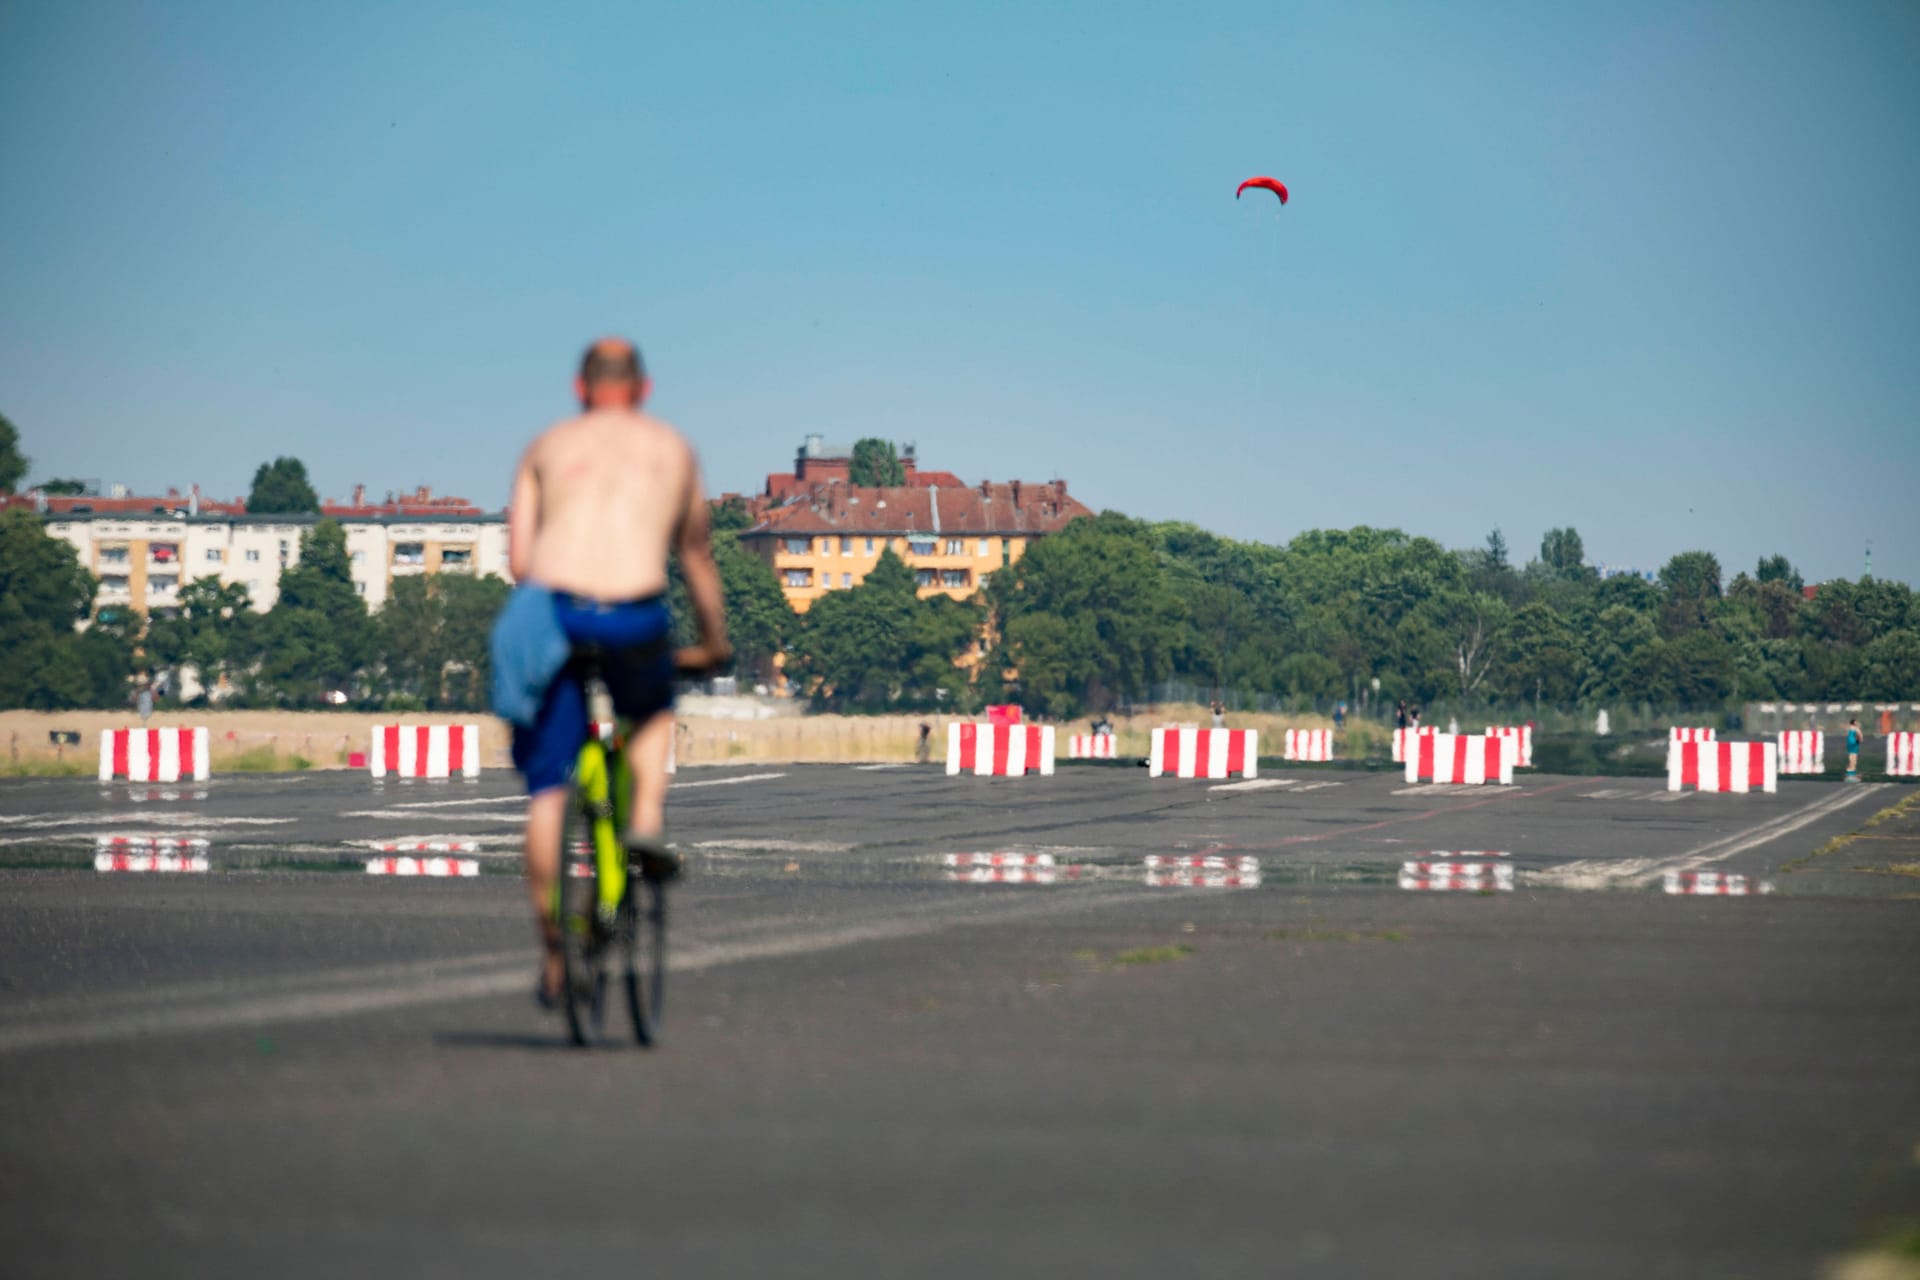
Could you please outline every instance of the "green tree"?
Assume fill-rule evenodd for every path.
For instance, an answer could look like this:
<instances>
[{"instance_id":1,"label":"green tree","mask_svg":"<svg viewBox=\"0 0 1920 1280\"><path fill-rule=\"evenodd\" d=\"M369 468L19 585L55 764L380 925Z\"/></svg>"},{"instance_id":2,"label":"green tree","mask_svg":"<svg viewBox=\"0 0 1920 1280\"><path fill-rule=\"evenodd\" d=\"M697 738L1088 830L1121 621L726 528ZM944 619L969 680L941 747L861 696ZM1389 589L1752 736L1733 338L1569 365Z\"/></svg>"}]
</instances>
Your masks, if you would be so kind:
<instances>
[{"instance_id":1,"label":"green tree","mask_svg":"<svg viewBox=\"0 0 1920 1280\"><path fill-rule=\"evenodd\" d=\"M1865 666L1865 687L1860 693L1865 697L1888 701L1913 699L1920 690L1920 636L1910 629L1879 636L1865 648L1863 655Z\"/></svg>"},{"instance_id":2,"label":"green tree","mask_svg":"<svg viewBox=\"0 0 1920 1280\"><path fill-rule=\"evenodd\" d=\"M85 481L74 478L54 478L35 486L44 494L51 496L80 496L87 493L89 487Z\"/></svg>"},{"instance_id":3,"label":"green tree","mask_svg":"<svg viewBox=\"0 0 1920 1280\"><path fill-rule=\"evenodd\" d=\"M1560 614L1540 601L1527 603L1515 612L1504 636L1503 686L1509 697L1545 704L1560 705L1572 702L1577 695L1580 675L1580 647L1577 635Z\"/></svg>"},{"instance_id":4,"label":"green tree","mask_svg":"<svg viewBox=\"0 0 1920 1280\"><path fill-rule=\"evenodd\" d=\"M0 655L0 706L48 710L82 707L118 707L125 704L132 649L126 621L100 620L84 634L75 631L91 614L96 582L82 567L70 544L47 535L38 517L23 509L0 512Z\"/></svg>"},{"instance_id":5,"label":"green tree","mask_svg":"<svg viewBox=\"0 0 1920 1280\"><path fill-rule=\"evenodd\" d=\"M319 514L320 501L310 482L303 462L293 457L277 457L273 462L261 464L254 475L247 505L249 514Z\"/></svg>"},{"instance_id":6,"label":"green tree","mask_svg":"<svg viewBox=\"0 0 1920 1280\"><path fill-rule=\"evenodd\" d=\"M849 466L849 479L852 486L879 487L899 486L905 484L905 471L893 443L879 438L868 437L858 440L853 447Z\"/></svg>"},{"instance_id":7,"label":"green tree","mask_svg":"<svg viewBox=\"0 0 1920 1280\"><path fill-rule=\"evenodd\" d=\"M145 647L154 664L179 671L191 668L203 689L214 690L223 677L231 678L250 653L252 629L261 619L251 608L247 590L243 584L222 584L215 576L194 579L181 589L178 612L173 616L152 618L148 626Z\"/></svg>"},{"instance_id":8,"label":"green tree","mask_svg":"<svg viewBox=\"0 0 1920 1280\"><path fill-rule=\"evenodd\" d=\"M915 615L919 607L912 571L889 548L859 587L828 593L815 601L804 618L790 670L821 704L876 710L892 705L906 693L912 659L912 633Z\"/></svg>"},{"instance_id":9,"label":"green tree","mask_svg":"<svg viewBox=\"0 0 1920 1280\"><path fill-rule=\"evenodd\" d=\"M371 631L367 610L352 581L343 528L334 520L321 520L302 537L299 562L280 573L278 601L256 630L257 665L252 672L255 696L273 703L300 705L316 702L322 693L353 688L371 652Z\"/></svg>"},{"instance_id":10,"label":"green tree","mask_svg":"<svg viewBox=\"0 0 1920 1280\"><path fill-rule=\"evenodd\" d=\"M1671 638L1706 626L1711 619L1714 605L1721 597L1722 574L1717 558L1705 550L1677 553L1659 572L1659 584L1665 596L1661 616L1663 633Z\"/></svg>"},{"instance_id":11,"label":"green tree","mask_svg":"<svg viewBox=\"0 0 1920 1280\"><path fill-rule=\"evenodd\" d=\"M481 710L486 708L490 681L490 639L492 626L510 593L509 585L499 577L441 573L395 578L387 601L371 623L370 665L378 669L380 688L390 697L403 697L435 710Z\"/></svg>"},{"instance_id":12,"label":"green tree","mask_svg":"<svg viewBox=\"0 0 1920 1280\"><path fill-rule=\"evenodd\" d=\"M1779 582L1795 592L1799 592L1804 584L1801 574L1790 562L1786 556L1777 554L1772 556L1762 558L1758 563L1755 579L1761 583Z\"/></svg>"},{"instance_id":13,"label":"green tree","mask_svg":"<svg viewBox=\"0 0 1920 1280\"><path fill-rule=\"evenodd\" d=\"M1565 574L1571 573L1583 567L1585 559L1582 539L1573 527L1549 529L1543 537L1539 560L1549 569L1556 573Z\"/></svg>"},{"instance_id":14,"label":"green tree","mask_svg":"<svg viewBox=\"0 0 1920 1280\"><path fill-rule=\"evenodd\" d=\"M0 415L0 492L9 493L15 492L28 470L29 460L21 451L19 433L13 424L4 415Z\"/></svg>"}]
</instances>

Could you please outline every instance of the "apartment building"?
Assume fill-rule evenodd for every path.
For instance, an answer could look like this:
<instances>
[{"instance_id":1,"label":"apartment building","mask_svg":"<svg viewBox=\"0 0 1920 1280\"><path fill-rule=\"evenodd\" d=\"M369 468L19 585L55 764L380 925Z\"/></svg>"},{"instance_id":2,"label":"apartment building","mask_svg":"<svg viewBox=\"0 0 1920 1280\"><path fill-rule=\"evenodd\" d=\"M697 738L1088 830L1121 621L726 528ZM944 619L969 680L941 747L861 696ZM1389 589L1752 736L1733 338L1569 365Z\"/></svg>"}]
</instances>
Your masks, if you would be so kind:
<instances>
[{"instance_id":1,"label":"apartment building","mask_svg":"<svg viewBox=\"0 0 1920 1280\"><path fill-rule=\"evenodd\" d=\"M335 519L344 529L353 582L372 610L384 605L396 578L430 573L493 574L508 578L506 521L502 513L486 513L460 499L435 498L424 488L398 499L369 504L360 488L351 503L325 503L321 515L249 515L241 502L217 503L171 491L165 498L110 497L34 498L50 534L72 544L81 563L99 580L96 608L123 608L146 614L178 608L182 588L202 577L244 586L255 609L265 611L277 601L280 571L299 564L301 537L322 518Z\"/></svg>"},{"instance_id":2,"label":"apartment building","mask_svg":"<svg viewBox=\"0 0 1920 1280\"><path fill-rule=\"evenodd\" d=\"M1064 528L1072 519L1094 513L1068 494L1065 480L1036 484L1019 481L948 487L936 483L880 488L854 487L837 478L813 483L803 490L787 489L784 502L763 508L759 523L739 535L743 545L769 563L791 606L803 613L824 593L858 586L889 548L913 569L921 597L944 593L958 600L973 595L988 574L1019 559L1033 540Z\"/></svg>"}]
</instances>

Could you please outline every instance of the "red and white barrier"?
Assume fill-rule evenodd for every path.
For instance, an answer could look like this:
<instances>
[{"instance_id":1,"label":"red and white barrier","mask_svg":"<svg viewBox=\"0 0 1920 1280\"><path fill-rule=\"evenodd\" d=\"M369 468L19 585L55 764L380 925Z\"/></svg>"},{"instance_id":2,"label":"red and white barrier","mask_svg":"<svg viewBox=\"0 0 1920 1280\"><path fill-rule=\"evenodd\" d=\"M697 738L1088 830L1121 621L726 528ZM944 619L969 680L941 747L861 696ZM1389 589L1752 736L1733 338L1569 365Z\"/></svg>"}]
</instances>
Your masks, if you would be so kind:
<instances>
[{"instance_id":1,"label":"red and white barrier","mask_svg":"<svg viewBox=\"0 0 1920 1280\"><path fill-rule=\"evenodd\" d=\"M1410 783L1447 783L1467 785L1494 784L1512 784L1516 744L1510 739L1496 736L1435 733L1421 736L1410 749L1406 764L1406 780Z\"/></svg>"},{"instance_id":2,"label":"red and white barrier","mask_svg":"<svg viewBox=\"0 0 1920 1280\"><path fill-rule=\"evenodd\" d=\"M1449 863L1405 862L1400 871L1397 883L1402 890L1449 892L1513 892L1515 885L1513 866L1501 863Z\"/></svg>"},{"instance_id":3,"label":"red and white barrier","mask_svg":"<svg viewBox=\"0 0 1920 1280\"><path fill-rule=\"evenodd\" d=\"M1490 726L1485 729L1486 736L1495 736L1512 739L1515 743L1517 751L1515 762L1516 767L1532 768L1533 762L1532 725L1521 725L1519 726Z\"/></svg>"},{"instance_id":4,"label":"red and white barrier","mask_svg":"<svg viewBox=\"0 0 1920 1280\"><path fill-rule=\"evenodd\" d=\"M197 853L187 854L163 852L145 852L129 853L101 852L96 854L94 865L97 872L164 873L206 873L211 869L207 855Z\"/></svg>"},{"instance_id":5,"label":"red and white barrier","mask_svg":"<svg viewBox=\"0 0 1920 1280\"><path fill-rule=\"evenodd\" d=\"M1886 735L1886 746L1887 754L1886 773L1890 776L1920 776L1920 733L1910 732L1897 732Z\"/></svg>"},{"instance_id":6,"label":"red and white barrier","mask_svg":"<svg viewBox=\"0 0 1920 1280\"><path fill-rule=\"evenodd\" d=\"M1668 790L1675 792L1688 789L1724 793L1777 792L1778 747L1772 743L1676 741L1670 743L1668 763Z\"/></svg>"},{"instance_id":7,"label":"red and white barrier","mask_svg":"<svg viewBox=\"0 0 1920 1280\"><path fill-rule=\"evenodd\" d=\"M1258 873L1260 869L1259 859L1253 856L1191 855L1147 855L1143 860L1143 868L1150 872L1194 871L1217 872L1229 872L1239 874Z\"/></svg>"},{"instance_id":8,"label":"red and white barrier","mask_svg":"<svg viewBox=\"0 0 1920 1280\"><path fill-rule=\"evenodd\" d=\"M1293 761L1325 762L1333 760L1333 731L1324 729L1308 730L1289 730L1284 731L1283 759Z\"/></svg>"},{"instance_id":9,"label":"red and white barrier","mask_svg":"<svg viewBox=\"0 0 1920 1280\"><path fill-rule=\"evenodd\" d=\"M1743 896L1772 894L1773 884L1766 880L1754 881L1745 875L1707 871L1667 872L1663 874L1663 891L1668 894L1686 895Z\"/></svg>"},{"instance_id":10,"label":"red and white barrier","mask_svg":"<svg viewBox=\"0 0 1920 1280\"><path fill-rule=\"evenodd\" d=\"M184 777L203 782L209 777L207 728L110 729L102 733L100 741L99 780L105 782L121 777L134 782L177 782Z\"/></svg>"},{"instance_id":11,"label":"red and white barrier","mask_svg":"<svg viewBox=\"0 0 1920 1280\"><path fill-rule=\"evenodd\" d=\"M374 727L369 758L371 776L378 778L392 774L404 778L449 778L453 776L476 777L480 774L480 738L478 724L460 725L391 725Z\"/></svg>"},{"instance_id":12,"label":"red and white barrier","mask_svg":"<svg viewBox=\"0 0 1920 1280\"><path fill-rule=\"evenodd\" d=\"M1074 880L1080 878L1083 867L1071 865L1065 867L981 866L949 870L943 874L949 883L977 884L1051 885L1066 880Z\"/></svg>"},{"instance_id":13,"label":"red and white barrier","mask_svg":"<svg viewBox=\"0 0 1920 1280\"><path fill-rule=\"evenodd\" d=\"M1056 865L1055 855L1045 853L1027 853L993 852L989 853L975 853L947 854L942 856L942 865L949 868L1050 868Z\"/></svg>"},{"instance_id":14,"label":"red and white barrier","mask_svg":"<svg viewBox=\"0 0 1920 1280\"><path fill-rule=\"evenodd\" d=\"M1814 774L1824 772L1824 734L1816 730L1792 730L1779 733L1777 742L1779 766L1779 772L1783 774Z\"/></svg>"},{"instance_id":15,"label":"red and white barrier","mask_svg":"<svg viewBox=\"0 0 1920 1280\"><path fill-rule=\"evenodd\" d=\"M965 773L981 776L1022 776L1028 772L1037 772L1043 776L1053 776L1055 765L1055 728L1049 725L953 723L949 725L946 771L949 776Z\"/></svg>"},{"instance_id":16,"label":"red and white barrier","mask_svg":"<svg viewBox=\"0 0 1920 1280\"><path fill-rule=\"evenodd\" d=\"M1716 730L1712 728L1674 726L1670 728L1670 743L1690 742L1711 742L1716 740Z\"/></svg>"},{"instance_id":17,"label":"red and white barrier","mask_svg":"<svg viewBox=\"0 0 1920 1280\"><path fill-rule=\"evenodd\" d=\"M1109 733L1099 734L1077 734L1069 736L1069 759L1114 759L1116 755L1116 735Z\"/></svg>"},{"instance_id":18,"label":"red and white barrier","mask_svg":"<svg viewBox=\"0 0 1920 1280\"><path fill-rule=\"evenodd\" d=\"M1184 778L1224 778L1237 775L1250 779L1257 776L1258 733L1254 730L1179 728L1159 728L1152 731L1150 740L1149 777L1169 775Z\"/></svg>"},{"instance_id":19,"label":"red and white barrier","mask_svg":"<svg viewBox=\"0 0 1920 1280\"><path fill-rule=\"evenodd\" d=\"M478 842L474 840L452 840L448 841L393 841L381 842L373 846L378 851L384 853L470 853L478 851Z\"/></svg>"},{"instance_id":20,"label":"red and white barrier","mask_svg":"<svg viewBox=\"0 0 1920 1280\"><path fill-rule=\"evenodd\" d=\"M480 874L478 861L471 859L395 857L368 859L365 872L370 875L389 875L405 877L474 877Z\"/></svg>"},{"instance_id":21,"label":"red and white barrier","mask_svg":"<svg viewBox=\"0 0 1920 1280\"><path fill-rule=\"evenodd\" d=\"M1437 728L1432 726L1422 726L1417 728L1395 729L1393 733L1392 746L1392 761L1396 763L1404 763L1408 757L1409 744L1421 737L1431 736L1437 732Z\"/></svg>"}]
</instances>

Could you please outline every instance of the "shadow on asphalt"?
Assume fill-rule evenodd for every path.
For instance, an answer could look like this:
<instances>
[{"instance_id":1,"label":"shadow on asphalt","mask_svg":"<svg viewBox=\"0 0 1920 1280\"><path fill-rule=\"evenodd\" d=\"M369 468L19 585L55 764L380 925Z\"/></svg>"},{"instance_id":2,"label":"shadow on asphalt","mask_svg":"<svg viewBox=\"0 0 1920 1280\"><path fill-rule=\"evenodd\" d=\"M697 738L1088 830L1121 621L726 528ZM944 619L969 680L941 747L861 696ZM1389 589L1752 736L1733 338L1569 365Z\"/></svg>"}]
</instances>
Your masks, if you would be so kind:
<instances>
[{"instance_id":1,"label":"shadow on asphalt","mask_svg":"<svg viewBox=\"0 0 1920 1280\"><path fill-rule=\"evenodd\" d=\"M552 1035L510 1032L470 1032L456 1031L436 1033L433 1038L435 1044L440 1047L474 1049L515 1049L526 1050L580 1052L566 1037L564 1033L556 1030Z\"/></svg>"}]
</instances>

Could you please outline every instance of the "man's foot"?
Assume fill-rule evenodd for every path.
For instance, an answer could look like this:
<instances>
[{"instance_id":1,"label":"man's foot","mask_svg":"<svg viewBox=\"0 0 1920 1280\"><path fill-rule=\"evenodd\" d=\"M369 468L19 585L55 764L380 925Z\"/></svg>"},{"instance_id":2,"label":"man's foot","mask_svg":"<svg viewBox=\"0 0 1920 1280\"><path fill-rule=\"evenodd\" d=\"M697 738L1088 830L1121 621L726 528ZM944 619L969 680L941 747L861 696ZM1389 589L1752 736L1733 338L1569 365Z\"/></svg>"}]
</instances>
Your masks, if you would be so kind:
<instances>
[{"instance_id":1,"label":"man's foot","mask_svg":"<svg viewBox=\"0 0 1920 1280\"><path fill-rule=\"evenodd\" d=\"M683 859L660 839L629 835L625 842L630 864L638 867L643 878L654 883L667 883L679 878L683 868Z\"/></svg>"}]
</instances>

